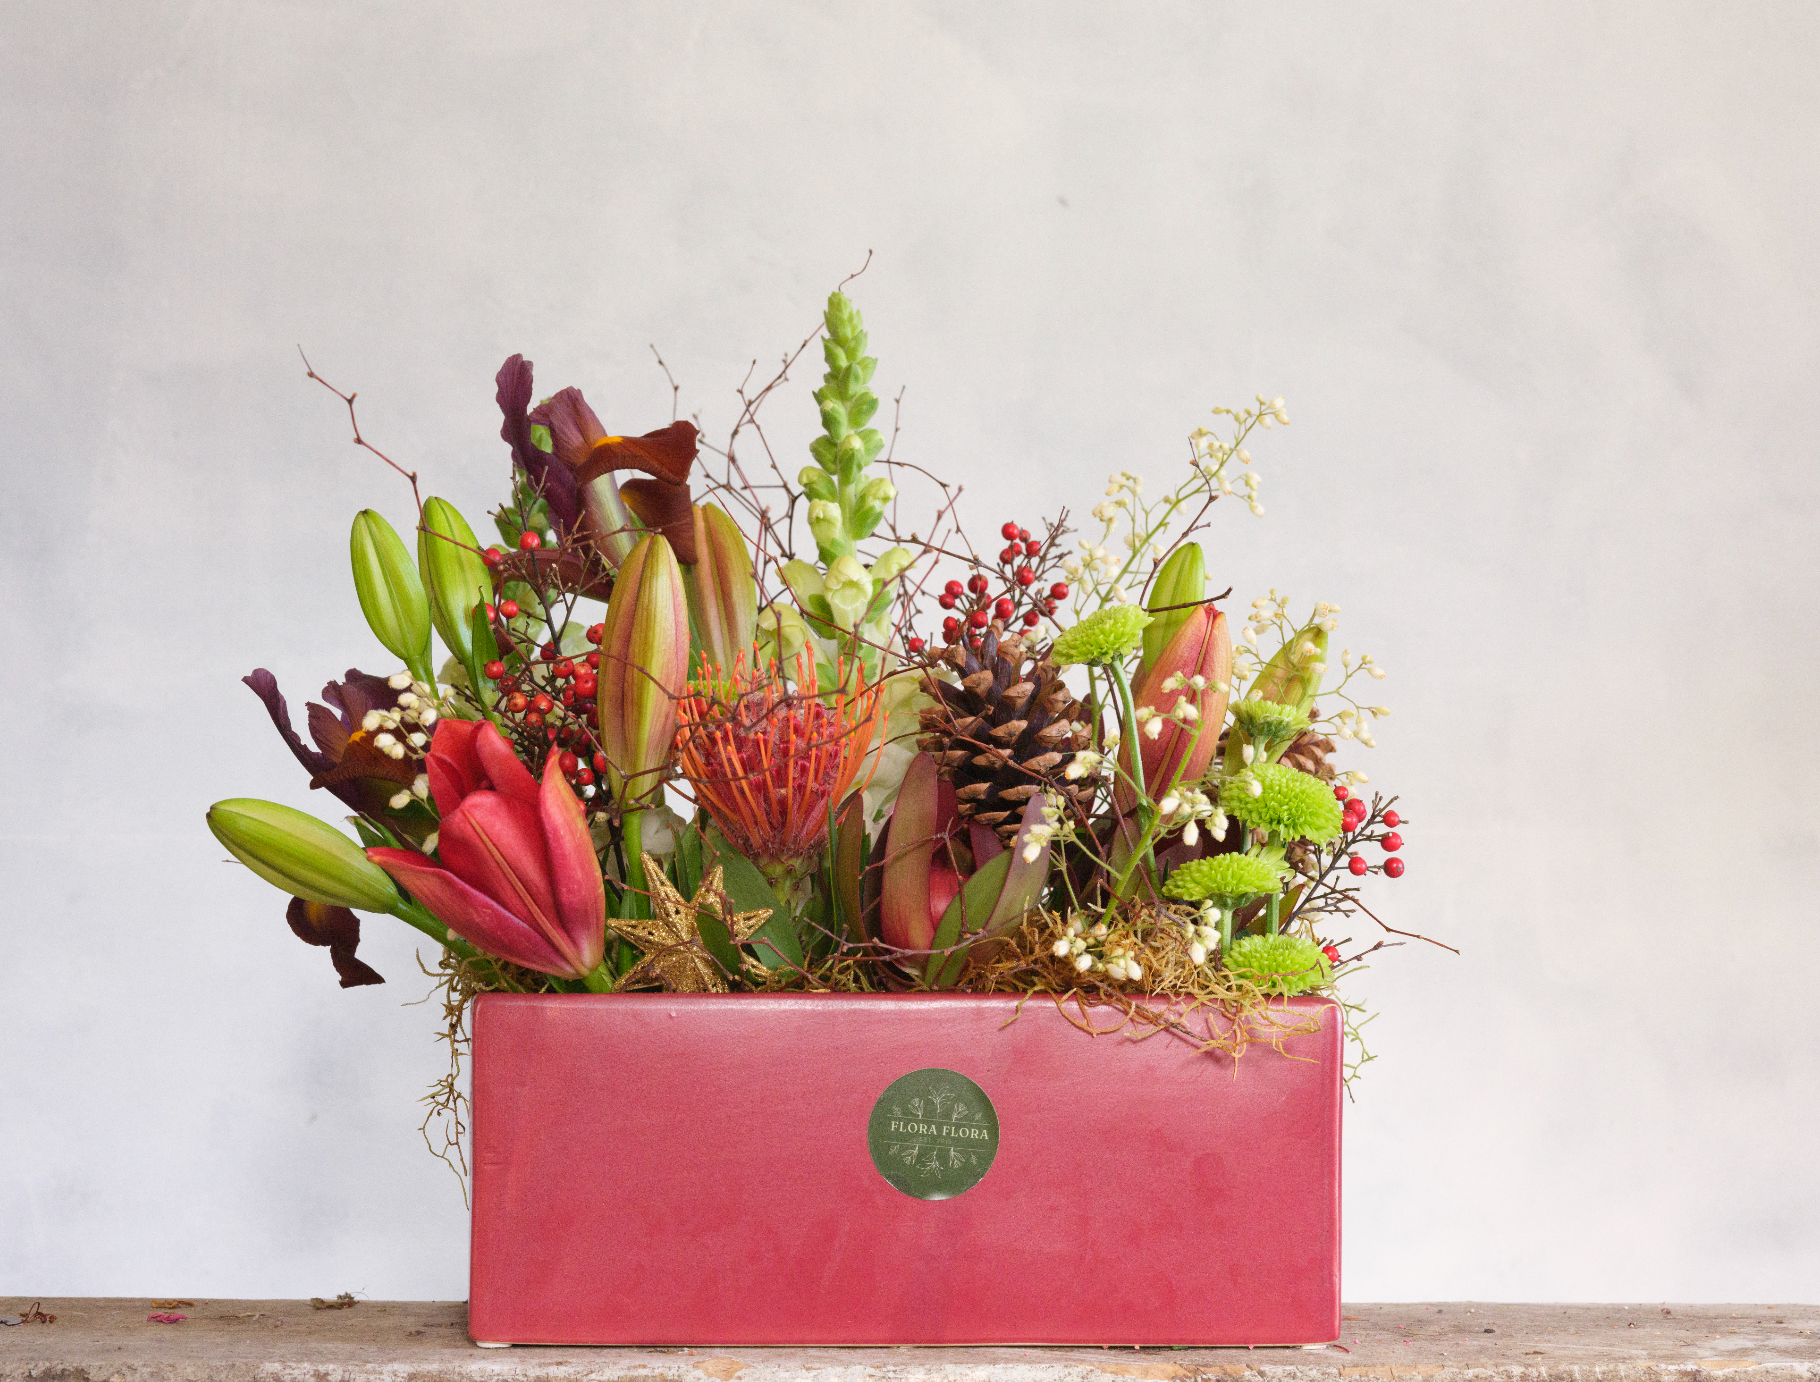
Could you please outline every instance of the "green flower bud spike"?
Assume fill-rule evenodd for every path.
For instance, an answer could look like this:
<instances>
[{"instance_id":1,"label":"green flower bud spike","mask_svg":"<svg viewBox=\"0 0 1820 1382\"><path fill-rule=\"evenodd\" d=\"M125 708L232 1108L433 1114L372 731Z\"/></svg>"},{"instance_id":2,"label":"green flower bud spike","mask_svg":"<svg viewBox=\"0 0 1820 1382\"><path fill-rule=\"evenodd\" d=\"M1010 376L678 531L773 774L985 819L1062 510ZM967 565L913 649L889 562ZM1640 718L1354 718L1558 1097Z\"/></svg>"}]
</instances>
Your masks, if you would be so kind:
<instances>
[{"instance_id":1,"label":"green flower bud spike","mask_svg":"<svg viewBox=\"0 0 1820 1382\"><path fill-rule=\"evenodd\" d=\"M1173 606L1189 606L1205 596L1204 552L1198 543L1186 543L1173 552L1160 568L1152 582L1147 607L1155 613L1155 620L1144 631L1140 672L1156 663L1171 640L1194 612L1193 607L1169 608Z\"/></svg>"},{"instance_id":2,"label":"green flower bud spike","mask_svg":"<svg viewBox=\"0 0 1820 1382\"><path fill-rule=\"evenodd\" d=\"M374 510L366 509L357 514L351 531L350 550L356 592L368 624L382 645L407 666L416 679L431 684L435 679L430 659L431 616L417 567L393 527Z\"/></svg>"},{"instance_id":3,"label":"green flower bud spike","mask_svg":"<svg viewBox=\"0 0 1820 1382\"><path fill-rule=\"evenodd\" d=\"M429 599L431 620L446 647L469 671L471 679L477 677L472 615L476 605L486 603L491 591L491 576L479 551L475 535L458 510L446 500L433 496L425 502L418 534L418 568Z\"/></svg>"},{"instance_id":4,"label":"green flower bud spike","mask_svg":"<svg viewBox=\"0 0 1820 1382\"><path fill-rule=\"evenodd\" d=\"M872 534L882 514L882 503L867 502L863 497L863 470L884 450L884 440L877 430L868 426L880 402L869 386L878 361L866 355L867 339L860 312L845 295L837 291L830 295L824 317L826 336L822 345L828 370L816 395L825 435L813 439L810 450L819 467L833 479L841 519L826 532L815 530L821 562L828 567L840 556L854 554L856 544Z\"/></svg>"}]
</instances>

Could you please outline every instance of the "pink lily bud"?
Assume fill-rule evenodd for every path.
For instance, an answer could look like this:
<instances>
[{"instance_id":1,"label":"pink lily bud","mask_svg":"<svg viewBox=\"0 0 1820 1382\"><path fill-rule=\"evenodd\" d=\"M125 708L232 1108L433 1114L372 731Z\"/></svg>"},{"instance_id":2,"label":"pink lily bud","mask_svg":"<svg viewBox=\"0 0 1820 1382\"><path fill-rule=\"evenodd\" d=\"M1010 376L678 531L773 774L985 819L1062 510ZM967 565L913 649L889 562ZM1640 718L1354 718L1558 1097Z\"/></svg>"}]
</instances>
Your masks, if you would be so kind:
<instances>
[{"instance_id":1,"label":"pink lily bud","mask_svg":"<svg viewBox=\"0 0 1820 1382\"><path fill-rule=\"evenodd\" d=\"M757 593L752 556L736 523L716 505L704 504L693 509L695 563L683 569L690 619L704 656L719 676L726 677L741 657L752 660L757 624Z\"/></svg>"},{"instance_id":2,"label":"pink lily bud","mask_svg":"<svg viewBox=\"0 0 1820 1382\"><path fill-rule=\"evenodd\" d=\"M608 787L621 804L653 794L669 756L677 722L677 701L686 688L690 644L688 610L681 570L666 538L655 533L640 540L620 567L605 615L598 683L600 739L607 762Z\"/></svg>"},{"instance_id":3,"label":"pink lily bud","mask_svg":"<svg viewBox=\"0 0 1820 1382\"><path fill-rule=\"evenodd\" d=\"M887 944L903 950L927 951L943 914L961 890L962 882L946 843L958 820L953 785L940 779L935 758L920 752L906 768L887 831L879 917L880 936Z\"/></svg>"},{"instance_id":4,"label":"pink lily bud","mask_svg":"<svg viewBox=\"0 0 1820 1382\"><path fill-rule=\"evenodd\" d=\"M1192 609L1155 661L1141 671L1132 688L1134 704L1152 709L1163 717L1161 732L1154 739L1141 733L1143 776L1148 795L1160 800L1172 783L1198 784L1215 754L1227 704L1232 652L1225 616L1210 604ZM1172 717L1179 702L1185 701L1197 716L1184 724ZM1198 675L1205 684L1198 691L1191 682Z\"/></svg>"},{"instance_id":5,"label":"pink lily bud","mask_svg":"<svg viewBox=\"0 0 1820 1382\"><path fill-rule=\"evenodd\" d=\"M580 802L568 786L552 749L540 786L496 728L487 722L445 720L438 722L427 768L440 817L437 861L407 849L373 848L366 855L457 935L507 961L561 977L580 978L597 968L604 954L606 903L604 882Z\"/></svg>"}]
</instances>

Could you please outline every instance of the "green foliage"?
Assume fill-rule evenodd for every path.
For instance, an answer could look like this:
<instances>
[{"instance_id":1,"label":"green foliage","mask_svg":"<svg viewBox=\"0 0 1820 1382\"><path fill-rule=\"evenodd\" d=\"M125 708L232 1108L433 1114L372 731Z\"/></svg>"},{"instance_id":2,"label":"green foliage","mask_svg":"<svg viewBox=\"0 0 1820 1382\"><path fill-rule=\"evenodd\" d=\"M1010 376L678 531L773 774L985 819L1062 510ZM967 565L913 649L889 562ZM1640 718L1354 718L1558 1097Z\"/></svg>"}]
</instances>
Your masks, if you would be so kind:
<instances>
[{"instance_id":1,"label":"green foliage","mask_svg":"<svg viewBox=\"0 0 1820 1382\"><path fill-rule=\"evenodd\" d=\"M1103 664L1120 661L1137 648L1153 616L1144 610L1131 605L1109 605L1090 614L1056 638L1052 651L1054 661L1061 666L1083 663Z\"/></svg>"},{"instance_id":2,"label":"green foliage","mask_svg":"<svg viewBox=\"0 0 1820 1382\"><path fill-rule=\"evenodd\" d=\"M1225 779L1220 790L1220 805L1225 812L1250 827L1268 830L1282 841L1304 839L1323 844L1341 833L1342 809L1330 786L1320 779L1280 764L1262 764L1239 776ZM1247 785L1253 779L1262 787L1261 794L1253 796Z\"/></svg>"}]
</instances>

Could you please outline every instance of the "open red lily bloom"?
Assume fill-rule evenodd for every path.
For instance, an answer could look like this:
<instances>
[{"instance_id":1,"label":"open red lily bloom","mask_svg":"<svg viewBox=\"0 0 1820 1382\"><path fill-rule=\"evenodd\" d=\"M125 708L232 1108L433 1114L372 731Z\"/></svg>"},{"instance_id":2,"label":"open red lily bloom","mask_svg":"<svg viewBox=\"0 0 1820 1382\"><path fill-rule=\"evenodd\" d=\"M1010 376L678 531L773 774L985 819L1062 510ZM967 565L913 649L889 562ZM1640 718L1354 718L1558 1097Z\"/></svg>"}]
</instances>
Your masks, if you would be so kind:
<instances>
[{"instance_id":1,"label":"open red lily bloom","mask_svg":"<svg viewBox=\"0 0 1820 1382\"><path fill-rule=\"evenodd\" d=\"M798 655L795 690L787 688L773 663L765 673L748 673L743 652L737 659L730 682L710 668L678 704L678 759L699 800L734 847L774 877L820 847L827 834L831 804L844 799L872 745L879 709L880 685L866 686L857 665L853 670L854 689L847 689L847 668L836 669L841 687L826 697L820 695L814 659ZM722 699L720 689L730 687L730 699Z\"/></svg>"},{"instance_id":2,"label":"open red lily bloom","mask_svg":"<svg viewBox=\"0 0 1820 1382\"><path fill-rule=\"evenodd\" d=\"M621 507L627 507L645 527L667 537L683 565L693 565L696 558L689 476L698 448L697 429L682 420L636 438L608 434L578 388L563 389L530 414L530 420L549 427L555 456L577 484L589 524L616 564L637 540ZM634 478L615 485L611 477L622 470L642 471L647 478Z\"/></svg>"},{"instance_id":3,"label":"open red lily bloom","mask_svg":"<svg viewBox=\"0 0 1820 1382\"><path fill-rule=\"evenodd\" d=\"M558 767L559 750L552 749L540 786L496 728L487 722L440 720L426 766L441 821L436 862L411 851L385 848L368 849L367 856L461 937L512 963L563 977L581 978L600 964L604 951L606 904L604 881L580 804Z\"/></svg>"}]
</instances>

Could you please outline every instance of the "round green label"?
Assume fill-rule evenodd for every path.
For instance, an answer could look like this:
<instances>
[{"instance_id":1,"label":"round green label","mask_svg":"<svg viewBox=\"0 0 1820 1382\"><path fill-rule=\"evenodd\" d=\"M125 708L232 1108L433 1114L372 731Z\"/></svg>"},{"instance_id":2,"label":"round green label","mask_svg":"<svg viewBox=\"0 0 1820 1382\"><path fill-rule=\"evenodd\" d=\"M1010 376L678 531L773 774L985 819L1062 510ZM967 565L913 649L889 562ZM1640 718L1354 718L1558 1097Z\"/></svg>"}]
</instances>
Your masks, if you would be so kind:
<instances>
[{"instance_id":1,"label":"round green label","mask_svg":"<svg viewBox=\"0 0 1820 1382\"><path fill-rule=\"evenodd\" d=\"M993 1165L1000 1131L995 1109L982 1089L963 1074L940 1068L928 1068L908 1073L890 1084L875 1103L867 1128L869 1151L878 1170L896 1189L919 1199L937 1200L955 1197L976 1185Z\"/></svg>"}]
</instances>

